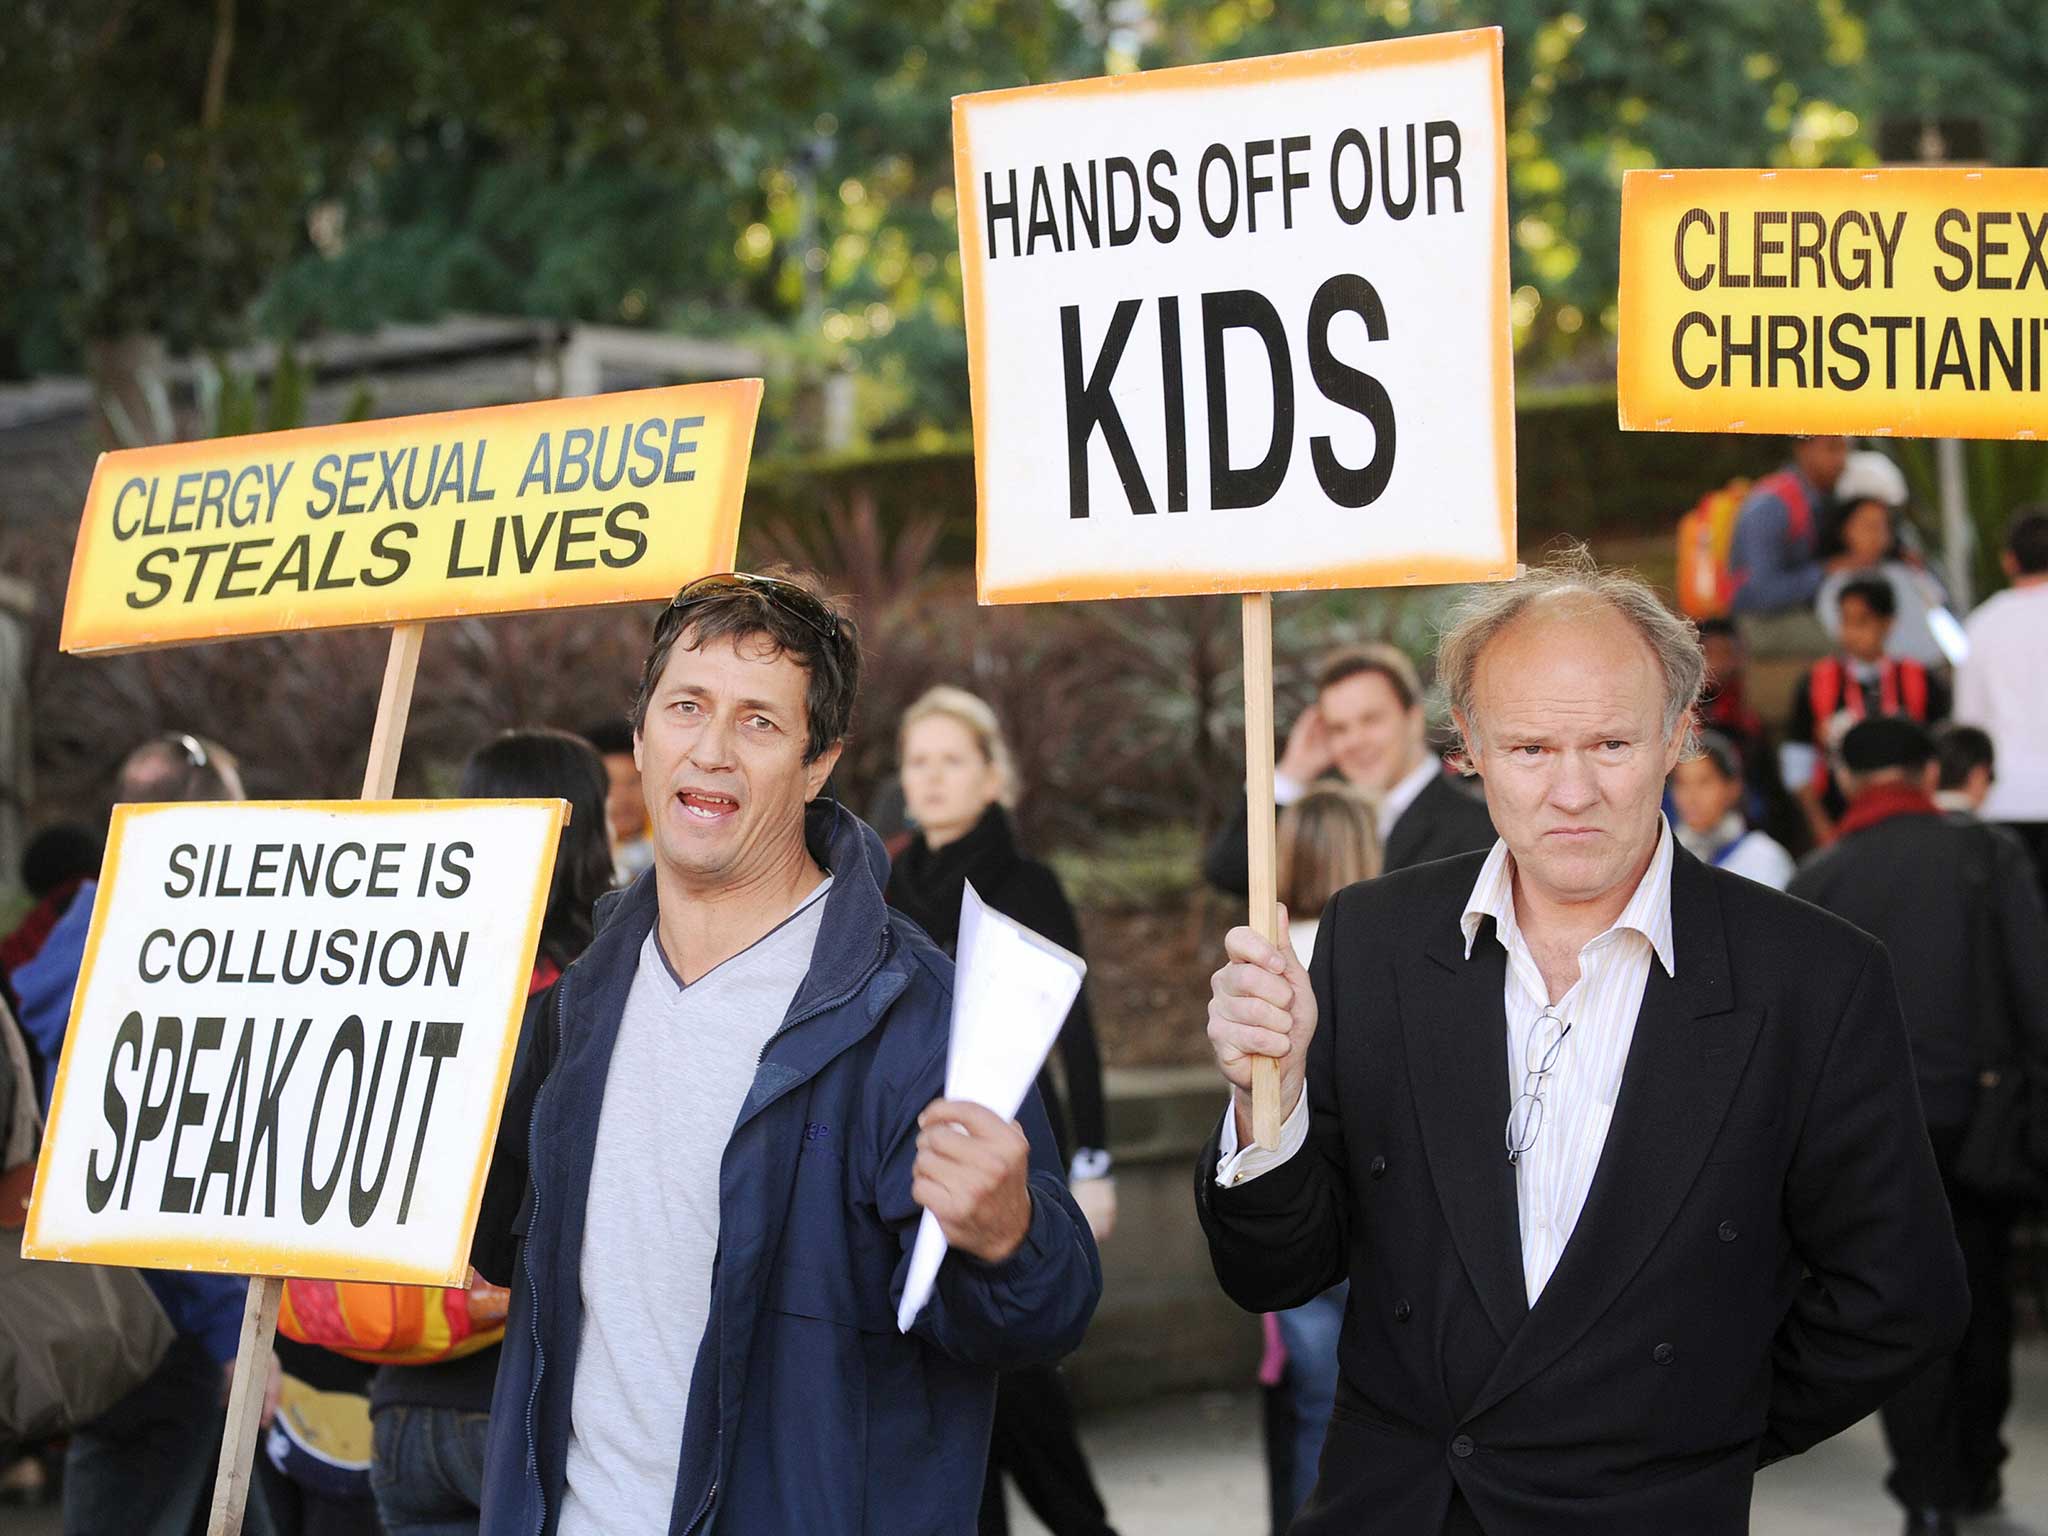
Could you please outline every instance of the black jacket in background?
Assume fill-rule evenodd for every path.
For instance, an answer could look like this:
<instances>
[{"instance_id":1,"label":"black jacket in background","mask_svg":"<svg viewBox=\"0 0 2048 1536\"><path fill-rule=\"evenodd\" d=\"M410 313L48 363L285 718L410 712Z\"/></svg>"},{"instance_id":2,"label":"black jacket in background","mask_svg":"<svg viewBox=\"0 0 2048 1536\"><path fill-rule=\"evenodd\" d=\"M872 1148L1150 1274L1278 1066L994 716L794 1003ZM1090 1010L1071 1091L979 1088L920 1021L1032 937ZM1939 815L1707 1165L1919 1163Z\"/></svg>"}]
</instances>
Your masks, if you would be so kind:
<instances>
[{"instance_id":1,"label":"black jacket in background","mask_svg":"<svg viewBox=\"0 0 2048 1536\"><path fill-rule=\"evenodd\" d=\"M1214 1136L1196 1166L1196 1203L1222 1287L1248 1311L1294 1307L1349 1277L1336 1398L1316 1492L1293 1526L1294 1536L1439 1536L1458 1491L1485 1536L1738 1536L1746 1532L1756 1466L1806 1449L1870 1413L1959 1338L1970 1304L1946 1200L1921 1118L1890 969L1880 946L1845 923L1743 878L1710 868L1678 849L1672 871L1673 973L1653 960L1605 1146L1572 1240L1533 1308L1525 1298L1515 1172L1502 1146L1510 1106L1503 1009L1506 954L1487 923L1467 958L1460 918L1484 859L1477 854L1411 869L1341 890L1325 912L1310 970L1320 1020L1307 1057L1310 1139L1288 1162L1232 1188L1217 1187Z\"/></svg>"},{"instance_id":2,"label":"black jacket in background","mask_svg":"<svg viewBox=\"0 0 2048 1536\"><path fill-rule=\"evenodd\" d=\"M1931 1126L1958 1129L1967 1124L1975 1102L1977 1073L1987 1068L2020 1067L2036 1086L2036 1102L2048 1095L2048 920L2030 862L2015 838L1980 821L1943 815L1931 809L1899 813L1849 834L1810 859L1793 879L1788 893L1838 914L1882 941L1891 955L1926 1118Z\"/></svg>"},{"instance_id":3,"label":"black jacket in background","mask_svg":"<svg viewBox=\"0 0 2048 1536\"><path fill-rule=\"evenodd\" d=\"M1458 787L1448 776L1440 775L1432 779L1394 822L1383 850L1382 872L1390 872L1465 853L1490 849L1497 837L1484 801ZM1243 897L1249 891L1248 810L1241 796L1230 820L1212 842L1204 858L1203 875L1215 888Z\"/></svg>"},{"instance_id":4,"label":"black jacket in background","mask_svg":"<svg viewBox=\"0 0 2048 1536\"><path fill-rule=\"evenodd\" d=\"M934 853L920 832L893 862L886 891L887 902L917 923L950 957L955 951L963 885L970 880L985 904L1078 956L1082 953L1078 922L1051 868L1021 855L1007 811L998 803L964 836ZM1062 1102L1048 1067L1041 1069L1038 1083L1064 1162L1069 1164L1077 1150L1107 1148L1106 1117L1100 1058L1085 981L1058 1038L1068 1097Z\"/></svg>"}]
</instances>

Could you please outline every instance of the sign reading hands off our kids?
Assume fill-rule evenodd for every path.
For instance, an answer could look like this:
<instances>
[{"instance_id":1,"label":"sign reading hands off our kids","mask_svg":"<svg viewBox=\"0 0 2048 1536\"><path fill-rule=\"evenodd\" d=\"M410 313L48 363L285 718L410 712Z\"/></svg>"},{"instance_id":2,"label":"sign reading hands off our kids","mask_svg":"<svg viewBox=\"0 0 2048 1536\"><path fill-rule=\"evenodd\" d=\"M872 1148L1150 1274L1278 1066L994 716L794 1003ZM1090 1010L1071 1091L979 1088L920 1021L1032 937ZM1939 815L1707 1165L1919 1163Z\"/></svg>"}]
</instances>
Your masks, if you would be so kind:
<instances>
[{"instance_id":1,"label":"sign reading hands off our kids","mask_svg":"<svg viewBox=\"0 0 2048 1536\"><path fill-rule=\"evenodd\" d=\"M691 578L733 565L745 478L762 389L760 380L738 380L193 442L102 454L89 489L72 569L61 643L67 652L113 650L248 635L665 598Z\"/></svg>"},{"instance_id":2,"label":"sign reading hands off our kids","mask_svg":"<svg viewBox=\"0 0 2048 1536\"><path fill-rule=\"evenodd\" d=\"M1500 31L1488 29L959 97L954 104L955 159L978 475L980 598L994 602L1459 581L1511 576L1516 556Z\"/></svg>"},{"instance_id":3,"label":"sign reading hands off our kids","mask_svg":"<svg viewBox=\"0 0 2048 1536\"><path fill-rule=\"evenodd\" d=\"M116 809L22 1244L26 1257L220 1272L461 1285L469 1248L524 1007L565 808L559 801L123 805Z\"/></svg>"},{"instance_id":4,"label":"sign reading hands off our kids","mask_svg":"<svg viewBox=\"0 0 2048 1536\"><path fill-rule=\"evenodd\" d=\"M2048 170L1898 167L1879 169L1629 171L1623 185L1618 382L1621 426L1630 429L2001 438L2034 437L2048 430Z\"/></svg>"}]
</instances>

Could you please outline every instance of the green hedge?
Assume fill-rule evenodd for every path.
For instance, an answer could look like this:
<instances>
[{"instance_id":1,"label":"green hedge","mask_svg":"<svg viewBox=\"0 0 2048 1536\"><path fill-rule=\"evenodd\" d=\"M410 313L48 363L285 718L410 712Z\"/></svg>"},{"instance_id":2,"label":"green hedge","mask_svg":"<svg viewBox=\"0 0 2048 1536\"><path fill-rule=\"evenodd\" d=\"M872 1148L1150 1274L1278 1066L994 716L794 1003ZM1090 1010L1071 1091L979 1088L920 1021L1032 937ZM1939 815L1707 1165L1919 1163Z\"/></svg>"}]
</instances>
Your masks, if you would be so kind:
<instances>
[{"instance_id":1,"label":"green hedge","mask_svg":"<svg viewBox=\"0 0 2048 1536\"><path fill-rule=\"evenodd\" d=\"M1670 433L1623 433L1617 428L1615 396L1610 388L1590 388L1522 397L1516 420L1521 544L1526 556L1561 534L1601 539L1670 533L1677 517L1704 492L1732 478L1766 473L1785 459L1784 444L1778 438ZM786 518L805 525L835 506L848 507L862 493L872 496L884 529L893 529L914 515L937 512L946 520L937 558L951 565L973 564L975 489L971 447L965 438L933 448L887 447L860 454L815 458L767 458L757 461L749 478L747 522Z\"/></svg>"}]
</instances>

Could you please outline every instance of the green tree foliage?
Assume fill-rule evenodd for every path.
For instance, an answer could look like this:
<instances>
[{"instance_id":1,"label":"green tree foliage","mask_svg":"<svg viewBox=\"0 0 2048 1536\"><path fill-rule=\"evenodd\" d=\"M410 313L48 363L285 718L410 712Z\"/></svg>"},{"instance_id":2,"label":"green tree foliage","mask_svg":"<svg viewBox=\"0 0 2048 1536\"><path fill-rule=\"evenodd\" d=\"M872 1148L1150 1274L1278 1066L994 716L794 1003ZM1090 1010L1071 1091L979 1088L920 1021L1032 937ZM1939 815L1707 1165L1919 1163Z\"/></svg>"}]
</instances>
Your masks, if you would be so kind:
<instances>
[{"instance_id":1,"label":"green tree foliage","mask_svg":"<svg viewBox=\"0 0 2048 1536\"><path fill-rule=\"evenodd\" d=\"M1519 342L1543 355L1570 351L1614 326L1621 176L1627 169L1663 166L1823 164L1847 161L1859 152L1861 119L1836 104L1850 98L1862 59L1861 36L1837 0L1364 0L1159 0L1160 36L1141 55L1141 63L1190 62L1489 25L1502 27L1516 325Z\"/></svg>"},{"instance_id":2,"label":"green tree foliage","mask_svg":"<svg viewBox=\"0 0 2048 1536\"><path fill-rule=\"evenodd\" d=\"M477 0L368 0L311 8L280 0L19 0L0 9L0 372L70 365L84 340L140 329L182 345L214 343L250 324L285 336L470 310L646 325L750 340L802 371L853 370L869 437L931 440L967 419L950 141L951 96L978 89L1491 24L1504 28L1517 342L1535 360L1599 345L1613 326L1621 175L1636 166L1867 164L1880 117L1905 113L1983 117L1996 161L2037 164L2048 145L2048 11L2028 0L1432 0Z\"/></svg>"}]
</instances>

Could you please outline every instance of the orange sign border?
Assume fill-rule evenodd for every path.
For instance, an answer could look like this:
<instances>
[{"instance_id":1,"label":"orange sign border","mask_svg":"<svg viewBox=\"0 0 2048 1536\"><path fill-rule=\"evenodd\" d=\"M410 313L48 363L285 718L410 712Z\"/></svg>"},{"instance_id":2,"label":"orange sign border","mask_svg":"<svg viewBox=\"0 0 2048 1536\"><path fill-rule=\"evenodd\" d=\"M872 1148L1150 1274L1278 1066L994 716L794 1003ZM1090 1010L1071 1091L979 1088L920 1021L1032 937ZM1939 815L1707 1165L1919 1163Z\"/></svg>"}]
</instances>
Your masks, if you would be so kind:
<instances>
[{"instance_id":1,"label":"orange sign border","mask_svg":"<svg viewBox=\"0 0 2048 1536\"><path fill-rule=\"evenodd\" d=\"M334 622L258 623L243 628L221 622L234 611L215 603L157 614L130 625L89 625L82 617L82 596L112 534L110 515L101 509L111 483L136 474L160 473L225 458L377 446L395 433L426 431L449 434L490 428L518 418L549 417L565 426L579 423L616 402L683 389L707 396L706 433L718 432L720 462L732 464L730 488L708 512L710 545L723 559L699 574L732 567L735 561L747 473L764 387L760 378L697 383L383 418L105 452L97 460L82 513L69 576L59 650L68 653L106 654L268 634L374 627L445 618L500 615L549 609L543 577L524 578L519 592L475 601L438 600L451 589L439 580L421 600L366 603ZM637 583L631 570L623 572L612 593L573 605L588 607L653 600L671 595L680 582Z\"/></svg>"},{"instance_id":2,"label":"orange sign border","mask_svg":"<svg viewBox=\"0 0 2048 1536\"><path fill-rule=\"evenodd\" d=\"M2048 169L1894 165L1878 167L1634 169L1623 174L1618 273L1617 419L1621 430L1780 435L1823 433L1876 437L1954 437L1987 440L2029 440L2048 435L2048 407L2040 401L2012 401L2012 415L2031 408L2041 417L2041 425L1988 433L1968 412L1954 409L1968 402L1919 391L1920 407L1904 418L1884 404L1787 389L1775 400L1764 390L1710 388L1692 397L1698 408L1682 413L1660 413L1645 402L1671 398L1669 378L1658 378L1656 359L1668 344L1651 339L1653 293L1661 281L1632 281L1632 269L1647 272L1656 261L1669 262L1669 244L1659 246L1645 226L1654 215L1645 207L1667 201L1663 184L1683 185L1682 198L1697 201L1725 200L1742 207L1755 206L1761 189L1770 189L1773 201L1797 199L1807 187L1838 198L1844 189L1892 186L1933 201L1929 186L1972 190L1965 207L2032 206L2048 201ZM1742 409L1705 407L1733 393L1748 403ZM1843 309L1830 289L1828 303L1816 306L1825 315Z\"/></svg>"},{"instance_id":3,"label":"orange sign border","mask_svg":"<svg viewBox=\"0 0 2048 1536\"><path fill-rule=\"evenodd\" d=\"M54 1155L55 1138L46 1128L38 1158L36 1188L22 1233L23 1258L271 1277L382 1281L443 1287L465 1285L484 1183L487 1178L528 996L524 976L514 984L507 1031L497 1064L487 1123L472 1170L466 1220L450 1271L423 1266L364 1265L362 1258L332 1244L284 1247L272 1242L165 1241L145 1238L117 1238L63 1246L44 1243L39 1236L41 1197ZM90 925L51 1098L48 1124L54 1127L64 1104L73 1054L68 1045L80 1023L118 873L124 835L129 821L165 811L206 808L311 811L357 817L509 806L543 809L550 813L548 855L529 903L521 949L529 971L536 953L553 877L553 853L568 819L568 803L560 800L515 800L257 801L124 804L114 807Z\"/></svg>"},{"instance_id":4,"label":"orange sign border","mask_svg":"<svg viewBox=\"0 0 2048 1536\"><path fill-rule=\"evenodd\" d=\"M1055 601L1492 581L1512 578L1518 561L1512 344L1508 313L1509 263L1502 29L1496 26L1363 43L1256 58L966 94L952 100L956 200L968 345L976 482L976 588L982 605ZM1434 556L1376 560L1309 573L1248 570L1192 573L1182 570L1099 572L990 590L986 570L988 495L985 427L987 408L983 258L970 232L980 227L980 196L972 178L970 111L1024 97L1054 101L1322 77L1370 68L1466 60L1491 55L1491 84L1498 176L1493 237L1496 273L1491 305L1496 426L1493 444L1504 560Z\"/></svg>"}]
</instances>

